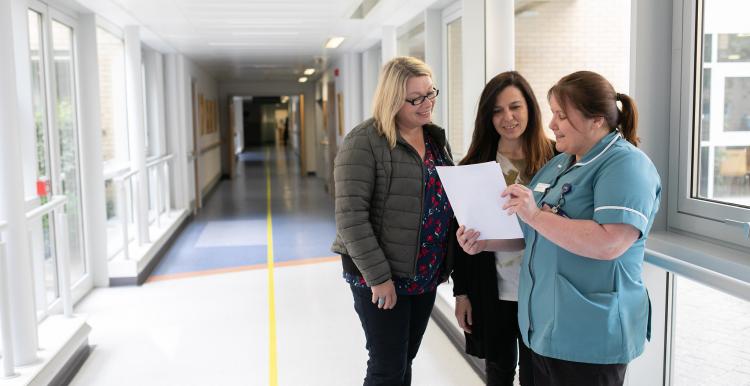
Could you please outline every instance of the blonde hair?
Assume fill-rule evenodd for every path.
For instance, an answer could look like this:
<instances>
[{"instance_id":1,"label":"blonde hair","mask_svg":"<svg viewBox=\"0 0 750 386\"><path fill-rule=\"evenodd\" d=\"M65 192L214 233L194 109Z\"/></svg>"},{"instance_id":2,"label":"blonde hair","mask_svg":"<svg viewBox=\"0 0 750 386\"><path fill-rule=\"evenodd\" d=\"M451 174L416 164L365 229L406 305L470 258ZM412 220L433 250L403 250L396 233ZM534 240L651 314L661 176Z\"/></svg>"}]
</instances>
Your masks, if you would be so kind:
<instances>
[{"instance_id":1,"label":"blonde hair","mask_svg":"<svg viewBox=\"0 0 750 386\"><path fill-rule=\"evenodd\" d=\"M375 125L379 133L385 137L389 144L390 148L395 148L397 135L396 115L405 102L407 80L412 77L425 76L432 78L432 70L422 61L413 57L396 57L388 62L383 66L378 84L375 93L372 108Z\"/></svg>"}]
</instances>

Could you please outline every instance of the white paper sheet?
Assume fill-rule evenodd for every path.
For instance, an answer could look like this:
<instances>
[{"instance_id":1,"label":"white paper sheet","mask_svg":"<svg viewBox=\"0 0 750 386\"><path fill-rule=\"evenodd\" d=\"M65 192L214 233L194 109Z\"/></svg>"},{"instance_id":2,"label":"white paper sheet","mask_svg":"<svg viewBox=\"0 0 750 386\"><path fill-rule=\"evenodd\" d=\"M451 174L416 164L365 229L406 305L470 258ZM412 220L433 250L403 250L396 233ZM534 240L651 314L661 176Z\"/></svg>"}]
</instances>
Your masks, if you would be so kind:
<instances>
[{"instance_id":1,"label":"white paper sheet","mask_svg":"<svg viewBox=\"0 0 750 386\"><path fill-rule=\"evenodd\" d=\"M501 208L508 198L501 198L501 193L507 186L499 164L495 162L488 162L477 164L436 168L459 224L480 232L479 240L490 239L509 239L522 238L523 236L516 214L510 215Z\"/></svg>"}]
</instances>

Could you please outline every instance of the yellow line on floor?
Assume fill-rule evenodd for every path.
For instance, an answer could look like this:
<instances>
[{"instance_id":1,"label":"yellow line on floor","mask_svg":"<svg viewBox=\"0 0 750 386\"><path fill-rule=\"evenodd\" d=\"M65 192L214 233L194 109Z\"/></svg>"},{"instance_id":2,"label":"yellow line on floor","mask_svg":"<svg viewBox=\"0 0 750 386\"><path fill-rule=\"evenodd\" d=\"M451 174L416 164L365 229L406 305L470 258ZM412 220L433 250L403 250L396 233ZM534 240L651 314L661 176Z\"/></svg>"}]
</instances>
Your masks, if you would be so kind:
<instances>
[{"instance_id":1,"label":"yellow line on floor","mask_svg":"<svg viewBox=\"0 0 750 386\"><path fill-rule=\"evenodd\" d=\"M272 222L271 199L270 159L268 149L266 152L266 163L265 167L266 181L267 209L267 254L268 276L268 293L269 315L269 386L278 386L277 349L275 310L274 279L274 262L273 243Z\"/></svg>"}]
</instances>

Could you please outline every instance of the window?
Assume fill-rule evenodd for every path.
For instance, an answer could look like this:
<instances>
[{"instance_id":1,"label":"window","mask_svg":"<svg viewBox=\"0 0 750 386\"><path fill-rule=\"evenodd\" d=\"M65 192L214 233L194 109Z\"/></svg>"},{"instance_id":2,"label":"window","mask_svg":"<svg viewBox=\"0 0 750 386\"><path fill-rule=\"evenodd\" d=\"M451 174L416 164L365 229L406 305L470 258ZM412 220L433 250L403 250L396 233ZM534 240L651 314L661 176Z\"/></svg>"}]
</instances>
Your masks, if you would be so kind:
<instances>
[{"instance_id":1,"label":"window","mask_svg":"<svg viewBox=\"0 0 750 386\"><path fill-rule=\"evenodd\" d=\"M55 225L54 216L46 215L29 223L30 247L35 278L36 304L40 319L55 305L61 291L57 262L60 253L68 252L71 284L75 285L85 277L88 271L83 240L83 221L78 132L76 61L74 33L75 21L66 16L43 7L27 10L29 38L29 60L31 72L32 110L36 140L35 152L37 166L36 170L37 190L34 195L40 198L34 205L45 204L54 195L66 197L67 233L63 234ZM56 250L57 242L61 237L66 239L67 251Z\"/></svg>"},{"instance_id":2,"label":"window","mask_svg":"<svg viewBox=\"0 0 750 386\"><path fill-rule=\"evenodd\" d=\"M102 152L106 170L119 164L126 164L129 160L129 144L127 128L127 115L125 86L126 88L125 71L124 45L123 40L101 27L97 29L97 52L99 71L100 110L100 119L102 138Z\"/></svg>"},{"instance_id":3,"label":"window","mask_svg":"<svg viewBox=\"0 0 750 386\"><path fill-rule=\"evenodd\" d=\"M750 4L713 0L697 0L684 2L683 33L701 37L683 44L681 57L672 70L682 74L680 94L672 98L679 103L680 118L679 129L680 145L679 154L678 195L676 204L670 203L670 224L678 228L741 245L749 245L740 227L733 229L733 224L742 226L741 222L750 220L750 27L740 15L750 10Z\"/></svg>"}]
</instances>

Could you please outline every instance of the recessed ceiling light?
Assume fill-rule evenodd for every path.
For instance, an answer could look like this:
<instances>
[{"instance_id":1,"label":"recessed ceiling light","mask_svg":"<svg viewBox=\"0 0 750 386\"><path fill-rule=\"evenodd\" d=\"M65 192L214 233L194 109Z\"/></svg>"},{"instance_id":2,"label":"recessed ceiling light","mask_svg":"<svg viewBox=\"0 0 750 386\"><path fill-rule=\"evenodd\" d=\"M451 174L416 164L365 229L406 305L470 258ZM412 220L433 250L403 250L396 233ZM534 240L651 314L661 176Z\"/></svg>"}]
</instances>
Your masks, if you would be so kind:
<instances>
[{"instance_id":1,"label":"recessed ceiling light","mask_svg":"<svg viewBox=\"0 0 750 386\"><path fill-rule=\"evenodd\" d=\"M325 48L334 49L338 47L345 39L344 37L332 37L326 42L325 47Z\"/></svg>"},{"instance_id":2,"label":"recessed ceiling light","mask_svg":"<svg viewBox=\"0 0 750 386\"><path fill-rule=\"evenodd\" d=\"M304 75L309 75L307 76L314 74L315 70L314 68L309 68L304 70Z\"/></svg>"},{"instance_id":3,"label":"recessed ceiling light","mask_svg":"<svg viewBox=\"0 0 750 386\"><path fill-rule=\"evenodd\" d=\"M307 81L309 79L306 77L301 77L297 80L301 83L303 83Z\"/></svg>"}]
</instances>

